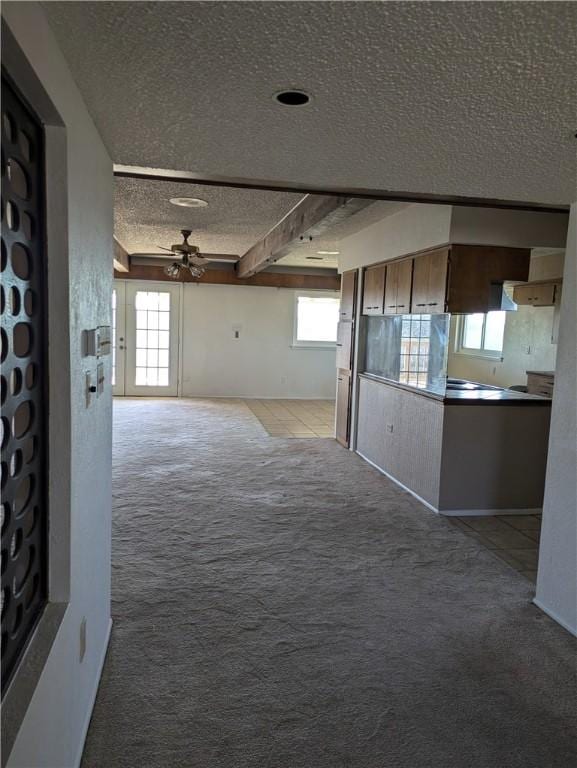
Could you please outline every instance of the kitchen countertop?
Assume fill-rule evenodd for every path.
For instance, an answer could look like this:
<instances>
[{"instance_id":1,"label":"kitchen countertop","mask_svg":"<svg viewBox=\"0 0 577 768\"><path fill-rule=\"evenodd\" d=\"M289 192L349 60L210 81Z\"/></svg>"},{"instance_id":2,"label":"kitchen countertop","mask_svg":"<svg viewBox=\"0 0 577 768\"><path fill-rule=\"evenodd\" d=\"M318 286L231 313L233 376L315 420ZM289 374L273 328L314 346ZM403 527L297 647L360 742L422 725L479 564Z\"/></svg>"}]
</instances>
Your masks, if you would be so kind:
<instances>
[{"instance_id":1,"label":"kitchen countertop","mask_svg":"<svg viewBox=\"0 0 577 768\"><path fill-rule=\"evenodd\" d=\"M544 397L511 390L492 387L470 390L446 390L442 392L419 388L369 373L360 373L359 377L369 379L419 395L433 399L448 405L508 405L541 406L551 407L551 399Z\"/></svg>"}]
</instances>

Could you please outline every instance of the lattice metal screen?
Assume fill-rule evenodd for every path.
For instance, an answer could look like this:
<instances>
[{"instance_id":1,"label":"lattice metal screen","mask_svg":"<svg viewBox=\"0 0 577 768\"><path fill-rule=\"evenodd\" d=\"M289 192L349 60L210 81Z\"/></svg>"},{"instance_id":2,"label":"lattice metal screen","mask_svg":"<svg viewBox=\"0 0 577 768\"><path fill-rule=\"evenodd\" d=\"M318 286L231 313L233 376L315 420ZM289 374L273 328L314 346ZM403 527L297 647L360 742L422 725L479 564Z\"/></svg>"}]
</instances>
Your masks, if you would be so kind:
<instances>
[{"instance_id":1,"label":"lattice metal screen","mask_svg":"<svg viewBox=\"0 0 577 768\"><path fill-rule=\"evenodd\" d=\"M2 490L1 567L2 605L1 646L2 694L5 690L46 601L47 589L47 528L45 375L45 270L43 224L44 163L42 130L6 79L2 76L1 134L2 138L1 176L2 204L1 271L1 403L1 486Z\"/></svg>"}]
</instances>

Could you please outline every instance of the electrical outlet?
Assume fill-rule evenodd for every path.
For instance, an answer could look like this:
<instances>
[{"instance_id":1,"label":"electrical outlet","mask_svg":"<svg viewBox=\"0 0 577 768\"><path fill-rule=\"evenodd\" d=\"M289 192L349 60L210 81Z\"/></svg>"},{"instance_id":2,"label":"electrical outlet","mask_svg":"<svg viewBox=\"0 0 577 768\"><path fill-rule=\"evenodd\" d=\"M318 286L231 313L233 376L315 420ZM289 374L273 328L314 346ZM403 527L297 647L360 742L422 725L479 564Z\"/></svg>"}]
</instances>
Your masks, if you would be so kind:
<instances>
[{"instance_id":1,"label":"electrical outlet","mask_svg":"<svg viewBox=\"0 0 577 768\"><path fill-rule=\"evenodd\" d=\"M389 433L393 433L394 429L393 428L393 424L387 424L386 427L387 432Z\"/></svg>"},{"instance_id":2,"label":"electrical outlet","mask_svg":"<svg viewBox=\"0 0 577 768\"><path fill-rule=\"evenodd\" d=\"M83 617L80 625L79 642L79 661L82 662L84 658L86 651L86 628L87 622L86 617Z\"/></svg>"}]
</instances>

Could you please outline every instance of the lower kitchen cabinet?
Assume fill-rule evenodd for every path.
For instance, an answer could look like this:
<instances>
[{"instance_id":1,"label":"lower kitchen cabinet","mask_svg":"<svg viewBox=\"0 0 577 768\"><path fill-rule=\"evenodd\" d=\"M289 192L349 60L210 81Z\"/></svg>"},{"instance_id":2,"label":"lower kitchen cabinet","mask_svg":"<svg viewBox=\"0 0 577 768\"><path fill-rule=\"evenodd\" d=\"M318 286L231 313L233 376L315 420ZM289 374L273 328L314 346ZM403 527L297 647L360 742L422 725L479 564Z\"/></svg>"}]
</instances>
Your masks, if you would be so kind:
<instances>
[{"instance_id":1,"label":"lower kitchen cabinet","mask_svg":"<svg viewBox=\"0 0 577 768\"><path fill-rule=\"evenodd\" d=\"M446 515L511 513L517 511L537 511L542 507L545 478L551 407L547 400L539 398L520 404L496 404L478 401L457 405L403 389L361 373L359 377L356 443L357 452L437 511Z\"/></svg>"},{"instance_id":2,"label":"lower kitchen cabinet","mask_svg":"<svg viewBox=\"0 0 577 768\"><path fill-rule=\"evenodd\" d=\"M337 375L336 398L336 423L335 436L338 442L345 447L349 448L350 426L350 410L351 388L351 374L343 370L338 370Z\"/></svg>"},{"instance_id":3,"label":"lower kitchen cabinet","mask_svg":"<svg viewBox=\"0 0 577 768\"><path fill-rule=\"evenodd\" d=\"M393 477L431 505L437 507L439 496L443 419L443 402L362 377L359 381L359 395L357 441L357 452Z\"/></svg>"}]
</instances>

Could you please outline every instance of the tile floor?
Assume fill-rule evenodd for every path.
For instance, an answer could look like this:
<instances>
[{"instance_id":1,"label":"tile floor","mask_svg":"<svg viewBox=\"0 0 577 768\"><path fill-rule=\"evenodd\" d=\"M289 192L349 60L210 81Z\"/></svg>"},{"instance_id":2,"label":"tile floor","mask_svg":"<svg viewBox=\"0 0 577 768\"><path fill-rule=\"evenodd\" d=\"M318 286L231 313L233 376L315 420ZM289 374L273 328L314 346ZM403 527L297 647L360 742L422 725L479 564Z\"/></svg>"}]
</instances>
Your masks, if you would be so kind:
<instances>
[{"instance_id":1,"label":"tile floor","mask_svg":"<svg viewBox=\"0 0 577 768\"><path fill-rule=\"evenodd\" d=\"M244 402L260 422L270 436L288 438L334 438L335 403L331 400L299 400L279 399L269 400L245 399Z\"/></svg>"},{"instance_id":2,"label":"tile floor","mask_svg":"<svg viewBox=\"0 0 577 768\"><path fill-rule=\"evenodd\" d=\"M452 523L487 547L495 556L506 562L532 582L536 581L539 542L541 525L541 515L505 515L501 516L458 517L449 518Z\"/></svg>"}]
</instances>

